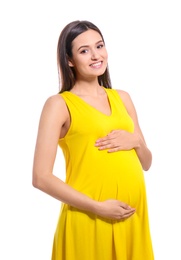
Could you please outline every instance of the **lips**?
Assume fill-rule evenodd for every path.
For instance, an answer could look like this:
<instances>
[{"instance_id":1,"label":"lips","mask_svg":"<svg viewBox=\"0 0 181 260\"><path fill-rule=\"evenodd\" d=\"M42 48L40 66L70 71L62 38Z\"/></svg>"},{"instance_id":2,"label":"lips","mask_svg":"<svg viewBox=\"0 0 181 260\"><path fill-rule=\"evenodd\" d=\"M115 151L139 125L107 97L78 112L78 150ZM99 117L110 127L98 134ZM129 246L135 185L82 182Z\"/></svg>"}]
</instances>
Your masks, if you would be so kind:
<instances>
[{"instance_id":1,"label":"lips","mask_svg":"<svg viewBox=\"0 0 181 260\"><path fill-rule=\"evenodd\" d=\"M90 66L94 68L100 68L102 64L102 62L97 62L90 65Z\"/></svg>"}]
</instances>

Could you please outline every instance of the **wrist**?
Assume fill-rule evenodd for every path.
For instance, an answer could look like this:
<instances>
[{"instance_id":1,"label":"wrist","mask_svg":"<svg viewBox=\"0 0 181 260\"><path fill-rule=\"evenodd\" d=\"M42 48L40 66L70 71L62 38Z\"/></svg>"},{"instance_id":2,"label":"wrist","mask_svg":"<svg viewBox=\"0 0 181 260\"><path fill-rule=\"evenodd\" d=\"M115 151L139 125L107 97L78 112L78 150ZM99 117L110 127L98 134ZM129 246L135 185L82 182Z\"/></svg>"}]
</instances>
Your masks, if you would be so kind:
<instances>
[{"instance_id":1,"label":"wrist","mask_svg":"<svg viewBox=\"0 0 181 260\"><path fill-rule=\"evenodd\" d=\"M139 149L141 146L142 140L139 134L135 133L134 134L134 147L135 149Z\"/></svg>"},{"instance_id":2,"label":"wrist","mask_svg":"<svg viewBox=\"0 0 181 260\"><path fill-rule=\"evenodd\" d=\"M93 208L94 209L92 209L94 214L99 215L99 214L101 210L101 202L97 201L94 201Z\"/></svg>"}]
</instances>

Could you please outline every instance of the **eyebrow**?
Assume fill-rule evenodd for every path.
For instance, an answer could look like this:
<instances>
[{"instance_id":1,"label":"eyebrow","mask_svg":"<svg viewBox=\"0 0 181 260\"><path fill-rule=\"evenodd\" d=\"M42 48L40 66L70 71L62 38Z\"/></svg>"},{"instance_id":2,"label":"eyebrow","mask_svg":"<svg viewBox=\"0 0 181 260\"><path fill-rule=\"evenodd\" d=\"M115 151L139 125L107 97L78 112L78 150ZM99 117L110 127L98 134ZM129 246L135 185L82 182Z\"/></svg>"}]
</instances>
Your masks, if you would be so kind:
<instances>
[{"instance_id":1,"label":"eyebrow","mask_svg":"<svg viewBox=\"0 0 181 260\"><path fill-rule=\"evenodd\" d=\"M88 45L85 45L81 46L77 49L80 50L82 48L86 48L90 46ZM103 40L101 40L97 42L94 44L96 45L100 43L104 43Z\"/></svg>"}]
</instances>

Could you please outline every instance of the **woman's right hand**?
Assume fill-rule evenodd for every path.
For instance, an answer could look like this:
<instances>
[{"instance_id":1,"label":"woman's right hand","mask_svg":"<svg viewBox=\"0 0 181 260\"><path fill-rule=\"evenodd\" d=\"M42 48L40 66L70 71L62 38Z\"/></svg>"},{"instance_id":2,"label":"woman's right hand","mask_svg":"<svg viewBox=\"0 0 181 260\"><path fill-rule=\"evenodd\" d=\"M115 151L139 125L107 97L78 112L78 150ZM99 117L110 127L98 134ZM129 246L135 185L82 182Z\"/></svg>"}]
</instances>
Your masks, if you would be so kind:
<instances>
[{"instance_id":1,"label":"woman's right hand","mask_svg":"<svg viewBox=\"0 0 181 260\"><path fill-rule=\"evenodd\" d=\"M100 202L98 202L98 206L96 214L102 217L114 220L123 220L127 218L128 218L134 214L136 210L127 204L123 202L117 200L111 199L108 200Z\"/></svg>"}]
</instances>

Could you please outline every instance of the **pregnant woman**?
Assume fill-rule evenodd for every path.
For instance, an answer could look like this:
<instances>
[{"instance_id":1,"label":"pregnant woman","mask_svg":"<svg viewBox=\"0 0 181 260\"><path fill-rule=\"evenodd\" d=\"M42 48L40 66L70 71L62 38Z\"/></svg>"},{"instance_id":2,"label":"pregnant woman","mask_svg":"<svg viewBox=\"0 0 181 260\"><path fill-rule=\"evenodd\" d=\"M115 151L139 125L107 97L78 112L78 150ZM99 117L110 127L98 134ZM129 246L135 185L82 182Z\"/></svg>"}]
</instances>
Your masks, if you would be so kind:
<instances>
[{"instance_id":1,"label":"pregnant woman","mask_svg":"<svg viewBox=\"0 0 181 260\"><path fill-rule=\"evenodd\" d=\"M108 67L108 55L103 36L98 27L88 21L73 21L66 25L59 36L57 51L57 57L60 82L60 92L48 98L44 105L40 119L35 150L33 168L33 186L50 195L61 202L60 214L55 232L52 251L52 260L154 260L149 224L144 175L144 171L149 170L152 162L152 155L145 142L138 120L136 110L129 94L125 91L112 88ZM65 182L53 174L53 169L58 145L62 149L66 164L66 178ZM119 39L114 39L115 43L114 47L119 50Z\"/></svg>"}]
</instances>

